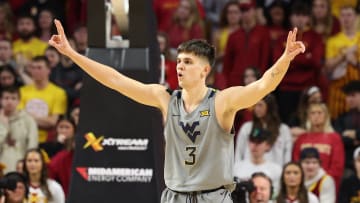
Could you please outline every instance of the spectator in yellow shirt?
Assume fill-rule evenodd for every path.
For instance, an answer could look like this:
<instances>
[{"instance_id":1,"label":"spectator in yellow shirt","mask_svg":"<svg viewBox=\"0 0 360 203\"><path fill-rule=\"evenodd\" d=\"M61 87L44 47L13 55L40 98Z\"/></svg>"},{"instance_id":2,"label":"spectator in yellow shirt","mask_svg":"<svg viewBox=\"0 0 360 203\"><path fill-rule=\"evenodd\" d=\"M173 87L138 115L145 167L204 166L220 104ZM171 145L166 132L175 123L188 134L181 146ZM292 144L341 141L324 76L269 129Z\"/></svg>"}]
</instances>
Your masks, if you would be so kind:
<instances>
[{"instance_id":1,"label":"spectator in yellow shirt","mask_svg":"<svg viewBox=\"0 0 360 203\"><path fill-rule=\"evenodd\" d=\"M36 26L35 22L32 16L25 14L23 14L17 18L17 23L16 27L19 38L13 42L13 52L16 59L17 60L25 60L30 61L33 57L37 56L44 55L45 51L48 46L45 42L41 41L38 37L35 36Z\"/></svg>"},{"instance_id":2,"label":"spectator in yellow shirt","mask_svg":"<svg viewBox=\"0 0 360 203\"><path fill-rule=\"evenodd\" d=\"M49 66L49 62L45 56L36 56L32 61L29 67L30 74L34 82L33 84L26 85L21 88L21 100L18 108L24 109L34 117L37 124L39 128L39 140L40 144L47 141L49 132L53 131L56 124L58 120L59 116L65 114L67 109L67 96L64 90L56 85L49 81L49 76L51 71Z\"/></svg>"}]
</instances>

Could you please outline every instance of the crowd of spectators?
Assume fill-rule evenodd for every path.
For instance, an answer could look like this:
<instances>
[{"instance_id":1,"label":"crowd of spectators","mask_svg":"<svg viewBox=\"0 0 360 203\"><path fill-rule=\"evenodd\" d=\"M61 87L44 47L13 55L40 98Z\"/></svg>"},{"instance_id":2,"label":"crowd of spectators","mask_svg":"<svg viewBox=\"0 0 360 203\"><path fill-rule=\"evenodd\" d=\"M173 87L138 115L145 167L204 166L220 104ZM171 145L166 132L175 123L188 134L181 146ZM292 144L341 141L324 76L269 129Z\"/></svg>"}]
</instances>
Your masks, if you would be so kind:
<instances>
[{"instance_id":1,"label":"crowd of spectators","mask_svg":"<svg viewBox=\"0 0 360 203\"><path fill-rule=\"evenodd\" d=\"M304 42L307 50L292 61L285 77L276 90L252 107L239 111L234 121L235 133L235 150L234 177L236 181L251 180L261 188L260 181L270 182L274 188L269 198L276 202L290 202L351 203L360 202L360 114L360 1L350 0L159 0L153 0L153 8L157 19L159 48L165 59L165 85L172 89L178 88L176 68L176 48L181 42L195 38L202 38L212 43L217 49L216 61L206 81L208 86L219 90L236 85L247 85L256 80L280 57L284 49L288 31L294 27L298 27L298 39ZM87 50L86 0L0 0L0 161L4 172L19 182L18 187L28 186L22 195L33 202L63 203L69 191L71 168L75 146L74 140L80 112L80 95L83 71L73 62L46 43L55 32L53 21L57 17L63 24L71 45L82 55ZM262 197L261 191L251 194L251 198ZM5 195L11 197L11 191Z\"/></svg>"}]
</instances>

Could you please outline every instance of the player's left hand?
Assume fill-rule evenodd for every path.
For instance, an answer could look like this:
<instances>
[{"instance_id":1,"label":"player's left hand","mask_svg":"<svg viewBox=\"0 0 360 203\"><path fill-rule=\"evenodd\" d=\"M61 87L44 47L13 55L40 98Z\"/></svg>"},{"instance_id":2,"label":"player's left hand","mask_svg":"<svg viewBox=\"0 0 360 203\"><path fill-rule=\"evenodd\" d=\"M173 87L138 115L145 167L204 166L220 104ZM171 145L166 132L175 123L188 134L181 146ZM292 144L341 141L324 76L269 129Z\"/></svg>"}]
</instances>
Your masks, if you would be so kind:
<instances>
[{"instance_id":1,"label":"player's left hand","mask_svg":"<svg viewBox=\"0 0 360 203\"><path fill-rule=\"evenodd\" d=\"M286 46L285 50L284 55L287 59L291 60L297 56L298 54L306 52L305 51L305 45L300 41L296 41L297 30L296 26L292 31L289 31L287 39Z\"/></svg>"}]
</instances>

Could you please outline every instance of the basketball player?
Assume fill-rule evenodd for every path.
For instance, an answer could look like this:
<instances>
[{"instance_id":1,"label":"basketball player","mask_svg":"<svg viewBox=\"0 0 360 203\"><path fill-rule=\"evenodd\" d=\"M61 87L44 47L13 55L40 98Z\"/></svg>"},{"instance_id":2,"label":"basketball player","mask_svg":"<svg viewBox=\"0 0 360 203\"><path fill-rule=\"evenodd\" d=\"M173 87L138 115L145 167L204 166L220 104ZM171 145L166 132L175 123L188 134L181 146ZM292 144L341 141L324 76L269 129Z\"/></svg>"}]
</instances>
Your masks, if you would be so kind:
<instances>
[{"instance_id":1,"label":"basketball player","mask_svg":"<svg viewBox=\"0 0 360 203\"><path fill-rule=\"evenodd\" d=\"M210 203L228 203L232 202L230 194L233 183L233 175L232 171L234 154L232 129L234 117L238 110L252 106L267 94L274 90L284 76L292 59L300 53L306 51L303 43L296 40L297 28L289 32L285 51L278 61L257 81L247 86L231 87L221 91L216 91L205 86L205 80L211 69L211 65L214 61L215 53L214 47L202 40L193 40L185 42L178 47L177 65L178 81L182 90L177 90L170 94L164 86L157 84L144 84L125 76L114 69L94 61L78 53L72 49L64 33L63 27L59 21L55 20L58 33L49 40L49 44L53 46L61 53L69 57L86 72L102 84L142 104L158 108L162 113L165 126L164 132L166 141L164 178L167 187L162 194L161 203L203 202Z\"/></svg>"}]
</instances>

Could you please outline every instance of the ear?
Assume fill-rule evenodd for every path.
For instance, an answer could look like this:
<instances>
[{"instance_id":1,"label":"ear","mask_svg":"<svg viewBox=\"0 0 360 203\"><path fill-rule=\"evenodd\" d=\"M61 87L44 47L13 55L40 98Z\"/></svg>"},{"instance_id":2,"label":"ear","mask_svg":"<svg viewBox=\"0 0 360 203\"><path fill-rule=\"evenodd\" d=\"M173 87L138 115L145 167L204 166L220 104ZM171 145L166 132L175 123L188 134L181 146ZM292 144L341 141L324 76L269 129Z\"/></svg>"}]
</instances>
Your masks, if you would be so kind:
<instances>
[{"instance_id":1,"label":"ear","mask_svg":"<svg viewBox=\"0 0 360 203\"><path fill-rule=\"evenodd\" d=\"M205 65L204 68L204 75L203 75L205 78L210 74L211 70L211 69L210 65Z\"/></svg>"}]
</instances>

